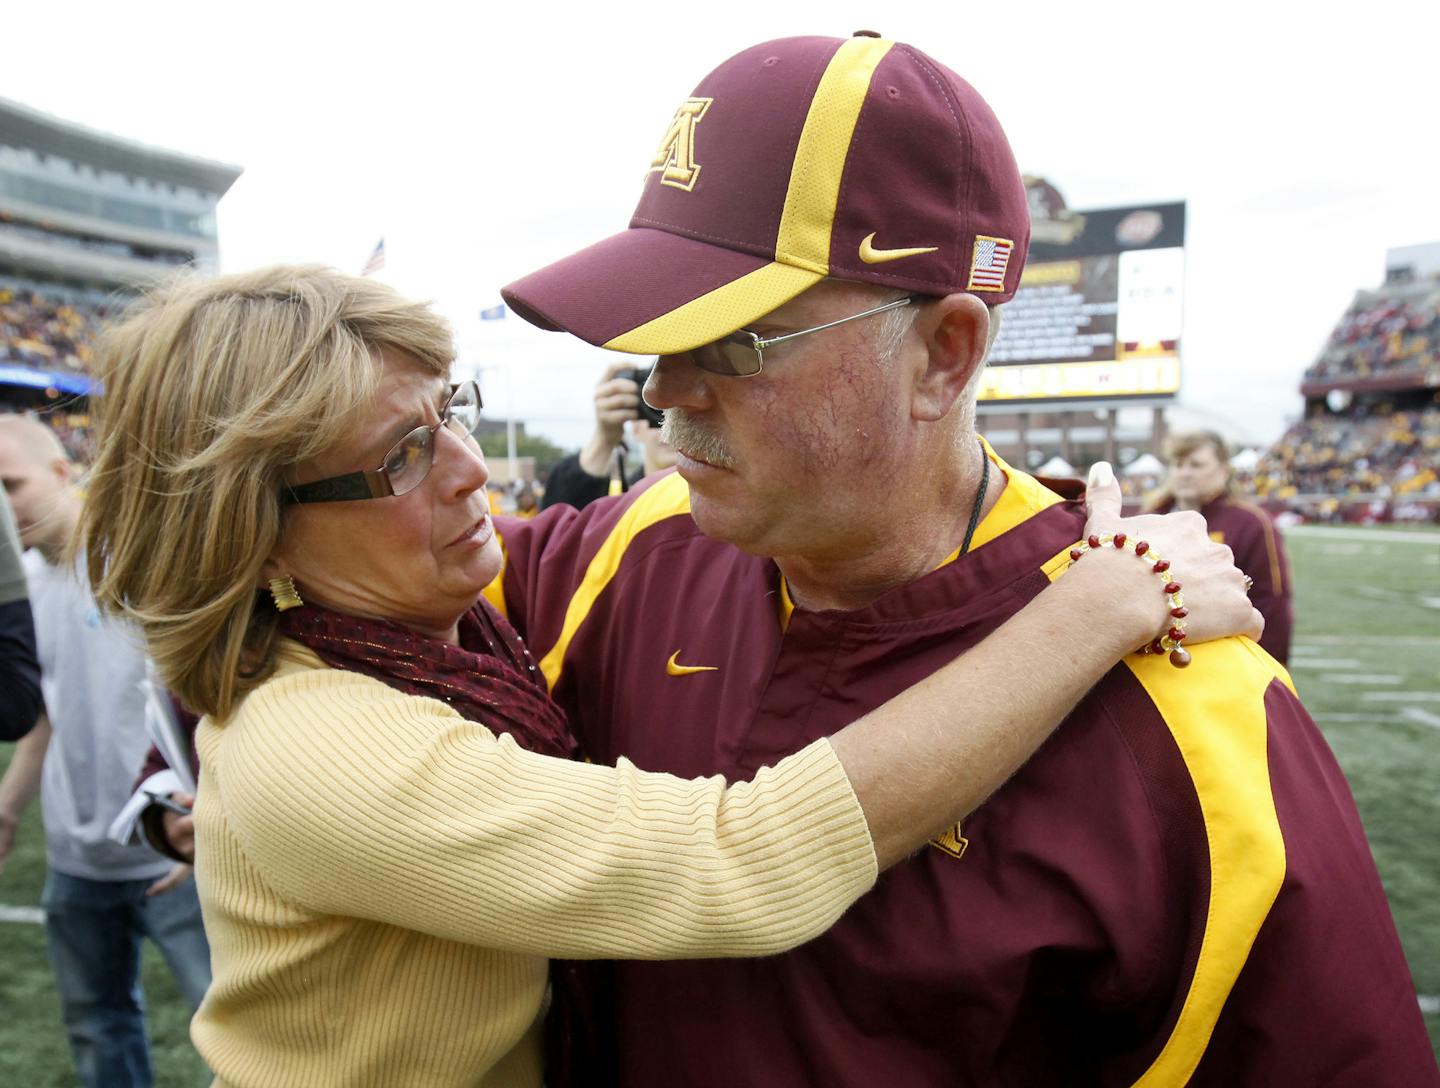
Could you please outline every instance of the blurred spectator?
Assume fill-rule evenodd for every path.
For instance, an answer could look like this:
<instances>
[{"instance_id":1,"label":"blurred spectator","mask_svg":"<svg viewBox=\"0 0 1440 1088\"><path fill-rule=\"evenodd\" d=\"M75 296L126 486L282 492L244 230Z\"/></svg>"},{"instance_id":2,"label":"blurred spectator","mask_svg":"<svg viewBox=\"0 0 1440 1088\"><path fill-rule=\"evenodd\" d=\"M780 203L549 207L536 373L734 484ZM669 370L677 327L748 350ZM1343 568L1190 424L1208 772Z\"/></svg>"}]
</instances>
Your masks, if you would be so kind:
<instances>
[{"instance_id":1,"label":"blurred spectator","mask_svg":"<svg viewBox=\"0 0 1440 1088\"><path fill-rule=\"evenodd\" d=\"M534 517L539 509L539 500L533 486L528 483L524 483L517 487L515 494L515 505L514 516L528 519Z\"/></svg>"},{"instance_id":2,"label":"blurred spectator","mask_svg":"<svg viewBox=\"0 0 1440 1088\"><path fill-rule=\"evenodd\" d=\"M660 429L641 417L641 386L633 379L636 373L634 360L622 359L606 367L594 397L596 426L585 447L557 463L550 473L541 509L562 503L579 508L609 494L619 494L645 476L674 465L674 450L660 439ZM626 425L642 450L642 466L637 474L626 465Z\"/></svg>"},{"instance_id":3,"label":"blurred spectator","mask_svg":"<svg viewBox=\"0 0 1440 1088\"><path fill-rule=\"evenodd\" d=\"M144 722L144 657L137 632L100 613L90 593L82 559L66 553L81 516L74 470L53 432L32 419L0 416L0 478L4 479L23 543L33 549L23 558L33 607L47 719L19 741L0 788L0 864L9 850L20 815L38 790L41 795L48 871L42 898L50 953L72 1056L81 1082L89 1088L120 1088L152 1084L140 981L140 941L147 936L160 947L185 999L196 1008L209 984L209 955L194 885L187 866L175 866L143 845L122 846L107 839L108 827L126 802L150 744Z\"/></svg>"},{"instance_id":4,"label":"blurred spectator","mask_svg":"<svg viewBox=\"0 0 1440 1088\"><path fill-rule=\"evenodd\" d=\"M0 486L0 740L11 741L18 739L32 729L41 711L40 678L32 619L25 576L21 563L21 547L18 533L4 488ZM4 816L0 813L0 837L13 835L14 827L4 826ZM0 856L7 849L0 844Z\"/></svg>"},{"instance_id":5,"label":"blurred spectator","mask_svg":"<svg viewBox=\"0 0 1440 1088\"><path fill-rule=\"evenodd\" d=\"M1212 537L1231 548L1237 565L1252 581L1250 598L1266 621L1260 645L1283 664L1287 663L1293 624L1292 589L1288 563L1279 534L1265 510L1236 498L1232 491L1231 454L1224 439L1212 431L1173 434L1166 443L1166 460L1170 469L1164 485L1150 504L1153 511L1192 510L1202 513Z\"/></svg>"}]
</instances>

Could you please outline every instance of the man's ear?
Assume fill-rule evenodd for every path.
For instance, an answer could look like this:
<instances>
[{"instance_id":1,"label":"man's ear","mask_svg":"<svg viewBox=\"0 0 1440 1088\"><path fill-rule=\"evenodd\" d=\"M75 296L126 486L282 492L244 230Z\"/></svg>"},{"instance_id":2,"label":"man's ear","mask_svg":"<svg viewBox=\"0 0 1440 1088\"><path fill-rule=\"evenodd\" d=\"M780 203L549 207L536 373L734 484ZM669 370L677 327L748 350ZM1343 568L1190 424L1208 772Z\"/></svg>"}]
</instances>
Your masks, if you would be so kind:
<instances>
[{"instance_id":1,"label":"man's ear","mask_svg":"<svg viewBox=\"0 0 1440 1088\"><path fill-rule=\"evenodd\" d=\"M912 418L925 421L938 421L946 416L986 359L991 316L989 309L977 296L967 293L956 293L930 302L917 319L916 328L924 341L926 353L923 369L917 377L912 394Z\"/></svg>"}]
</instances>

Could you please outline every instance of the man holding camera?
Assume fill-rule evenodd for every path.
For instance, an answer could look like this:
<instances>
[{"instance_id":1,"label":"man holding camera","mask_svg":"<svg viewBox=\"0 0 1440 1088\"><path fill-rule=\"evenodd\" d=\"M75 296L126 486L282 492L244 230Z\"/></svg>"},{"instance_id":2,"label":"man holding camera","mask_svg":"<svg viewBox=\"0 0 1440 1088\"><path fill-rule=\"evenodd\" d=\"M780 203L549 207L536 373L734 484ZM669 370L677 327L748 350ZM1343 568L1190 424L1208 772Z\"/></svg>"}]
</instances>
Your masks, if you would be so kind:
<instances>
[{"instance_id":1,"label":"man holding camera","mask_svg":"<svg viewBox=\"0 0 1440 1088\"><path fill-rule=\"evenodd\" d=\"M639 393L652 368L636 368L633 361L625 359L608 364L594 394L596 428L581 451L558 462L549 475L541 505L542 510L559 503L579 508L608 495L622 493L646 476L675 465L674 450L660 437L661 413L645 404ZM625 431L627 423L641 449L642 467L638 474L627 466Z\"/></svg>"}]
</instances>

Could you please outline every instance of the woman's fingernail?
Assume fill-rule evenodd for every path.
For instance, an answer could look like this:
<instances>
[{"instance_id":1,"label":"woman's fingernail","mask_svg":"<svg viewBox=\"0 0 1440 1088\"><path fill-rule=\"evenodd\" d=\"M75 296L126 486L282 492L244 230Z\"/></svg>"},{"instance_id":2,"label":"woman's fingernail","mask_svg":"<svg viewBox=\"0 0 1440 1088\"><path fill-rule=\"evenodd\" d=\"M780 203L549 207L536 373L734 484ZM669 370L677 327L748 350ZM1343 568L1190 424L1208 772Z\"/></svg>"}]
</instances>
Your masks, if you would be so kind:
<instances>
[{"instance_id":1,"label":"woman's fingernail","mask_svg":"<svg viewBox=\"0 0 1440 1088\"><path fill-rule=\"evenodd\" d=\"M1090 467L1087 483L1089 487L1094 488L1106 487L1113 483L1115 478L1112 467L1108 461L1097 461Z\"/></svg>"}]
</instances>

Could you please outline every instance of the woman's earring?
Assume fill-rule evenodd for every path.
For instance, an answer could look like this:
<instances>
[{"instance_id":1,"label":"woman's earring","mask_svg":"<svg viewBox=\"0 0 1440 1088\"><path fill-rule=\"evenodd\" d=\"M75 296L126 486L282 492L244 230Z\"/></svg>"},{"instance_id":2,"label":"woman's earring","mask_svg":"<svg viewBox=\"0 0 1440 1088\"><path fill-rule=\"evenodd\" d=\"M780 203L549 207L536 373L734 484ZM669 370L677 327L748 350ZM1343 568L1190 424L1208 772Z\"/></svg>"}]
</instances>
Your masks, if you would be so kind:
<instances>
[{"instance_id":1,"label":"woman's earring","mask_svg":"<svg viewBox=\"0 0 1440 1088\"><path fill-rule=\"evenodd\" d=\"M290 575L270 579L268 585L277 611L282 612L294 608L302 606L303 602Z\"/></svg>"}]
</instances>

